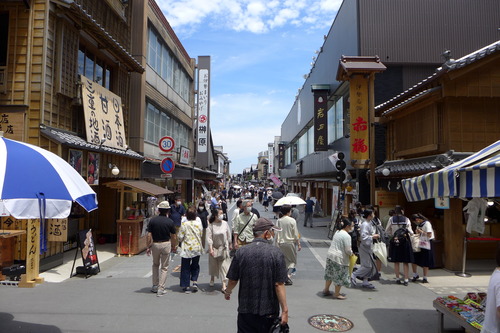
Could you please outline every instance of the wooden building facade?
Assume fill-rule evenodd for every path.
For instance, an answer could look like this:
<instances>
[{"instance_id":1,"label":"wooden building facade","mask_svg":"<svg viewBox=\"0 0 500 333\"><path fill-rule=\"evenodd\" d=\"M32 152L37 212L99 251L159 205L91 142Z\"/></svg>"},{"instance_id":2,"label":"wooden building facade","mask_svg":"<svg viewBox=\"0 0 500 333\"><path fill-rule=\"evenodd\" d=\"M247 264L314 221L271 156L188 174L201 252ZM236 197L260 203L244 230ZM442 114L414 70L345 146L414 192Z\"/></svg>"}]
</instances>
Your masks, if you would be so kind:
<instances>
[{"instance_id":1,"label":"wooden building facade","mask_svg":"<svg viewBox=\"0 0 500 333\"><path fill-rule=\"evenodd\" d=\"M143 122L139 120L130 121L133 111L130 107L130 73L144 73L144 67L129 53L131 40L130 20L131 12L126 2L118 0L62 0L54 1L40 0L22 1L0 2L0 113L2 117L0 124L5 137L33 144L56 153L79 170L98 195L99 209L89 214L80 211L77 204L68 221L69 236L66 242L49 242L49 250L44 256L53 258L74 244L71 238L73 231L91 227L95 232L103 234L116 234L115 222L117 214L116 195L110 195L102 184L113 179L140 179L143 156L130 149L127 144L131 127L143 127ZM116 102L113 106L121 114L123 122L112 128L120 132L119 147L111 143L111 133L101 128L100 134L91 140L87 132L90 120L86 117L85 100L89 93L84 90L85 78L101 91ZM5 217L1 219L3 229L22 227L22 222ZM20 244L16 259L22 259L24 245ZM118 166L119 176L112 173L112 166Z\"/></svg>"},{"instance_id":2,"label":"wooden building facade","mask_svg":"<svg viewBox=\"0 0 500 333\"><path fill-rule=\"evenodd\" d=\"M487 146L500 139L500 40L457 60L449 59L433 74L405 92L376 107L376 112L387 129L387 161L375 171L379 184L400 184L401 179L421 175L452 163L457 151L466 153L462 158ZM445 268L459 271L462 267L462 255L465 233L463 209L465 202L459 199L450 199L450 209L435 209L434 200L407 202L399 185L392 189L398 192L398 203L405 207L406 215L421 212L431 220L436 233L436 239L442 243L442 256ZM468 248L467 259L494 259L496 243L471 243ZM485 234L498 238L500 234L500 224L486 224Z\"/></svg>"}]
</instances>

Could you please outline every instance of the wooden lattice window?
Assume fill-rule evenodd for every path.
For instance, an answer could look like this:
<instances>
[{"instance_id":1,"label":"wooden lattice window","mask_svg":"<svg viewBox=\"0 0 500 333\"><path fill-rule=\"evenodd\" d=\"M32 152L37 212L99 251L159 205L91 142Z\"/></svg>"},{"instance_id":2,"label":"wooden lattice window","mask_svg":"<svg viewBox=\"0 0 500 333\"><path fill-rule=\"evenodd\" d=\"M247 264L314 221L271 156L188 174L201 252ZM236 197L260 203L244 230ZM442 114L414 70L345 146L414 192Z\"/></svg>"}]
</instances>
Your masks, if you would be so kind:
<instances>
[{"instance_id":1,"label":"wooden lattice window","mask_svg":"<svg viewBox=\"0 0 500 333\"><path fill-rule=\"evenodd\" d=\"M72 98L76 96L76 85L78 77L77 66L77 55L79 44L79 36L77 31L64 21L59 21L57 29L57 52L56 67L58 72L56 76L56 90L57 92Z\"/></svg>"}]
</instances>

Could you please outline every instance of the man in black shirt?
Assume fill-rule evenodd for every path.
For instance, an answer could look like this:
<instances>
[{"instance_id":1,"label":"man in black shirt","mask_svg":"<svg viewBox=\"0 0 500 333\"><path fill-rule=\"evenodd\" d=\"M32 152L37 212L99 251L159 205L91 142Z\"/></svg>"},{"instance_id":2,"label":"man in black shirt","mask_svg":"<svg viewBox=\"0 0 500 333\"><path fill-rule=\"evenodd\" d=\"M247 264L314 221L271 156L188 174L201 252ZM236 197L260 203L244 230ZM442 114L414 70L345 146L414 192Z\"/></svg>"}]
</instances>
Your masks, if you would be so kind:
<instances>
[{"instance_id":1,"label":"man in black shirt","mask_svg":"<svg viewBox=\"0 0 500 333\"><path fill-rule=\"evenodd\" d=\"M230 296L238 281L240 282L238 298L238 333L267 333L275 320L279 315L281 305L281 325L286 325L288 321L288 309L286 301L285 281L287 280L287 270L283 253L276 247L271 244L276 230L280 230L269 220L265 218L259 218L253 228L254 238L253 242L239 249L235 254L227 274L229 281L224 294L226 300L230 300Z\"/></svg>"},{"instance_id":2,"label":"man in black shirt","mask_svg":"<svg viewBox=\"0 0 500 333\"><path fill-rule=\"evenodd\" d=\"M167 215L170 209L169 201L163 201L158 205L159 215L152 218L149 222L147 228L147 255L153 255L152 276L153 283L152 292L156 292L159 297L164 295L166 292L165 287L170 256L170 252L176 252L177 240L175 224Z\"/></svg>"}]
</instances>

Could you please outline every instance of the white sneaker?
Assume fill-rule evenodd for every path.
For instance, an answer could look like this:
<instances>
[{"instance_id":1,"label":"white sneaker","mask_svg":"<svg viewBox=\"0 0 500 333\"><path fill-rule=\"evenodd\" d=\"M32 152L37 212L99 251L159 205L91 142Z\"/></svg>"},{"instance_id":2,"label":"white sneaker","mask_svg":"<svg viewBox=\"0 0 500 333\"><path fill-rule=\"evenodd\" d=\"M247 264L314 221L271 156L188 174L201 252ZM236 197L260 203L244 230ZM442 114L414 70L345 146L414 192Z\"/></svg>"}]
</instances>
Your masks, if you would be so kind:
<instances>
[{"instance_id":1,"label":"white sneaker","mask_svg":"<svg viewBox=\"0 0 500 333\"><path fill-rule=\"evenodd\" d=\"M167 292L166 290L158 290L157 295L157 297L160 297L168 293Z\"/></svg>"}]
</instances>

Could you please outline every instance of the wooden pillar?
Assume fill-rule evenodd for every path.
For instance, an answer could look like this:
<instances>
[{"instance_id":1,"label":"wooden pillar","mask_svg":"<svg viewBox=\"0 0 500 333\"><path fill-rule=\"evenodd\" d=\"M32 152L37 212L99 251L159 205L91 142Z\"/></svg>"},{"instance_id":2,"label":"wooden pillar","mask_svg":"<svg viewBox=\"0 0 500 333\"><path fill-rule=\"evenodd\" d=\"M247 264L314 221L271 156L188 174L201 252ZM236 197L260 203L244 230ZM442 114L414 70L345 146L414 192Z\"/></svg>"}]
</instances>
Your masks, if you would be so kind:
<instances>
[{"instance_id":1,"label":"wooden pillar","mask_svg":"<svg viewBox=\"0 0 500 333\"><path fill-rule=\"evenodd\" d=\"M462 223L463 223L462 205L462 201L459 199L450 198L450 209L444 210L444 267L449 270L456 271L462 271L463 251L463 241L464 235Z\"/></svg>"},{"instance_id":2,"label":"wooden pillar","mask_svg":"<svg viewBox=\"0 0 500 333\"><path fill-rule=\"evenodd\" d=\"M26 266L26 274L21 274L21 280L18 285L18 287L25 288L30 288L34 287L36 283L41 283L45 280L39 276L40 248L40 220L36 219L29 219L27 227L27 243Z\"/></svg>"}]
</instances>

